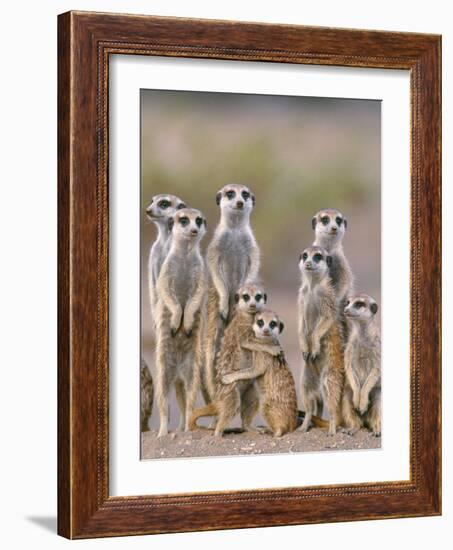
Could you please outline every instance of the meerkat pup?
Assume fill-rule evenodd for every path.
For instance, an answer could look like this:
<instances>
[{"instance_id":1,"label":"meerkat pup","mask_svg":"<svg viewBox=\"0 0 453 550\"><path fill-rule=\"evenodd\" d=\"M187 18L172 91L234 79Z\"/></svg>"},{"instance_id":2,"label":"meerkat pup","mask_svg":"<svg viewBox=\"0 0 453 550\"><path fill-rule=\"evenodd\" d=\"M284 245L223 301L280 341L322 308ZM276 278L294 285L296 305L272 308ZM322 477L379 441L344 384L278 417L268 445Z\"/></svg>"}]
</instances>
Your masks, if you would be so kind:
<instances>
[{"instance_id":1,"label":"meerkat pup","mask_svg":"<svg viewBox=\"0 0 453 550\"><path fill-rule=\"evenodd\" d=\"M265 310L256 314L253 325L254 339L243 343L242 347L253 352L252 368L233 372L222 376L222 383L228 384L243 380L249 380L256 379L257 386L259 391L262 415L274 436L279 437L296 429L298 420L298 414L296 390L294 379L282 353L278 357L260 349L263 344L280 347L278 338L284 327L283 323L273 311Z\"/></svg>"},{"instance_id":2,"label":"meerkat pup","mask_svg":"<svg viewBox=\"0 0 453 550\"><path fill-rule=\"evenodd\" d=\"M329 267L329 272L338 302L340 306L341 313L344 307L346 298L352 292L353 282L353 275L348 261L344 254L342 242L344 237L347 226L347 220L338 210L332 209L326 209L318 212L312 219L312 226L315 232L315 239L313 246L323 247L331 258L331 263Z\"/></svg>"},{"instance_id":3,"label":"meerkat pup","mask_svg":"<svg viewBox=\"0 0 453 550\"><path fill-rule=\"evenodd\" d=\"M343 420L348 433L353 434L363 426L368 427L375 436L380 436L381 430L381 346L379 329L375 317L378 307L374 299L365 294L352 296L345 307L345 314L349 327L349 336L345 351L345 362L346 382L342 402Z\"/></svg>"},{"instance_id":4,"label":"meerkat pup","mask_svg":"<svg viewBox=\"0 0 453 550\"><path fill-rule=\"evenodd\" d=\"M240 288L235 297L236 307L231 320L225 331L216 363L217 367L217 374L216 389L213 401L206 406L195 411L191 419L189 427L193 430L197 428L196 419L205 416L218 416L215 431L215 436L221 436L230 422L239 411L241 415L243 430L250 430L252 421L258 410L259 406L258 392L252 380L243 380L234 384L224 385L221 378L227 374L252 367L252 351L243 348L244 343L254 338L253 323L255 313L262 310L267 300L266 295L260 285L248 284ZM255 347L272 354L277 355L282 352L280 346L256 343Z\"/></svg>"},{"instance_id":5,"label":"meerkat pup","mask_svg":"<svg viewBox=\"0 0 453 550\"><path fill-rule=\"evenodd\" d=\"M250 216L255 204L255 197L247 186L235 184L231 184L223 187L216 195L216 201L220 208L221 215L219 223L207 250L207 262L210 278L206 339L206 348L204 385L211 396L215 394L215 358L218 351L224 328L231 316L231 311L234 305L234 298L237 290L248 281L253 281L257 280L260 264L260 253L250 225Z\"/></svg>"},{"instance_id":6,"label":"meerkat pup","mask_svg":"<svg viewBox=\"0 0 453 550\"><path fill-rule=\"evenodd\" d=\"M140 372L141 406L141 412L140 416L141 426L141 431L149 431L149 419L151 415L154 395L154 389L152 375L145 361L142 358Z\"/></svg>"},{"instance_id":7,"label":"meerkat pup","mask_svg":"<svg viewBox=\"0 0 453 550\"><path fill-rule=\"evenodd\" d=\"M181 209L186 207L185 203L179 198L173 195L167 194L154 195L146 210L146 216L157 226L157 237L150 249L148 264L148 283L151 313L154 316L156 296L155 289L157 281L162 265L169 250L171 231L168 225L168 220L173 217L177 210Z\"/></svg>"},{"instance_id":8,"label":"meerkat pup","mask_svg":"<svg viewBox=\"0 0 453 550\"><path fill-rule=\"evenodd\" d=\"M303 358L303 366L301 380L301 395L305 411L305 417L300 429L304 432L308 431L313 415L321 417L324 403L329 413L329 435L335 434L340 417L341 398L344 382L344 366L340 324L336 297L328 270L332 261L324 247L310 246L304 250L300 257L301 284L299 292L298 310L299 318L299 340Z\"/></svg>"},{"instance_id":9,"label":"meerkat pup","mask_svg":"<svg viewBox=\"0 0 453 550\"><path fill-rule=\"evenodd\" d=\"M168 397L171 386L174 384L180 412L179 430L188 430L188 420L193 410L199 386L199 373L202 345L202 317L204 313L207 284L205 265L199 249L200 242L206 232L206 221L200 210L185 208L177 211L174 217L168 220L168 226L172 233L170 249L158 277L156 288L158 299L156 303L156 368L157 372L156 393L160 416L160 424L159 437L168 433Z\"/></svg>"}]
</instances>

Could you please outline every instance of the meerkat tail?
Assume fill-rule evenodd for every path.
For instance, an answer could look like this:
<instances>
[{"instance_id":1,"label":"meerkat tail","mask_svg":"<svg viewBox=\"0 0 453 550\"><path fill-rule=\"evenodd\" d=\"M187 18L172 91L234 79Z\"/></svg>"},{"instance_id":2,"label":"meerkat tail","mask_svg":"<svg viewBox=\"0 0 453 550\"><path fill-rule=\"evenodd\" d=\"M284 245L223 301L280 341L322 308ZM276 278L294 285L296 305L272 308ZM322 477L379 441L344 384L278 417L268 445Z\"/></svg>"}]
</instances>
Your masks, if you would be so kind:
<instances>
[{"instance_id":1,"label":"meerkat tail","mask_svg":"<svg viewBox=\"0 0 453 550\"><path fill-rule=\"evenodd\" d=\"M198 429L203 429L203 427L199 426L197 423L198 418L209 416L215 416L219 414L218 409L215 403L211 402L211 403L205 406L194 411L190 419L189 424L189 430L194 431Z\"/></svg>"},{"instance_id":2,"label":"meerkat tail","mask_svg":"<svg viewBox=\"0 0 453 550\"><path fill-rule=\"evenodd\" d=\"M315 427L328 429L329 427L329 421L315 415L312 415L311 420ZM297 427L301 426L305 417L305 412L298 410L297 421Z\"/></svg>"}]
</instances>

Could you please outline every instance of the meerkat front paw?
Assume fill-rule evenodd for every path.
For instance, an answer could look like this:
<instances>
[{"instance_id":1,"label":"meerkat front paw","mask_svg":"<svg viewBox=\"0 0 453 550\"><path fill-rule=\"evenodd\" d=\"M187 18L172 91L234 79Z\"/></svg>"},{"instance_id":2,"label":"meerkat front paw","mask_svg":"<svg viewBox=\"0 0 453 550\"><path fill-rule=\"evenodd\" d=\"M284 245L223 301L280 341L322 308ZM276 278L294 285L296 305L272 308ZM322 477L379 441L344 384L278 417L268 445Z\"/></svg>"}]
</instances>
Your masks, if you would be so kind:
<instances>
[{"instance_id":1,"label":"meerkat front paw","mask_svg":"<svg viewBox=\"0 0 453 550\"><path fill-rule=\"evenodd\" d=\"M361 395L359 401L358 411L361 415L365 414L369 406L369 401L367 396L365 396Z\"/></svg>"},{"instance_id":2,"label":"meerkat front paw","mask_svg":"<svg viewBox=\"0 0 453 550\"><path fill-rule=\"evenodd\" d=\"M310 353L306 351L303 351L302 354L303 358L306 363L308 363L310 359Z\"/></svg>"},{"instance_id":3,"label":"meerkat front paw","mask_svg":"<svg viewBox=\"0 0 453 550\"><path fill-rule=\"evenodd\" d=\"M171 334L172 337L175 337L181 327L182 318L181 314L176 314L172 316L170 324Z\"/></svg>"},{"instance_id":4,"label":"meerkat front paw","mask_svg":"<svg viewBox=\"0 0 453 550\"><path fill-rule=\"evenodd\" d=\"M235 381L234 374L232 373L228 374L223 375L221 379L223 384L227 385L232 383Z\"/></svg>"},{"instance_id":5,"label":"meerkat front paw","mask_svg":"<svg viewBox=\"0 0 453 550\"><path fill-rule=\"evenodd\" d=\"M375 431L371 432L371 435L375 437L379 437L381 436L381 432L379 431Z\"/></svg>"}]
</instances>

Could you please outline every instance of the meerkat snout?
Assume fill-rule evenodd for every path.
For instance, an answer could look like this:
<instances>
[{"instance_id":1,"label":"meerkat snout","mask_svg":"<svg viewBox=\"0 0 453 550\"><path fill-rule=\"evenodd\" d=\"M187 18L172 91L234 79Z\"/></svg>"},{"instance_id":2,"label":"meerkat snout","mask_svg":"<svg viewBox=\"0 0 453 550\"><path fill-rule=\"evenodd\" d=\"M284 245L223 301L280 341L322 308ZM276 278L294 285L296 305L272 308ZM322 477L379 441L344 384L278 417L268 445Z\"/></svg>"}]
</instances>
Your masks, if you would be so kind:
<instances>
[{"instance_id":1,"label":"meerkat snout","mask_svg":"<svg viewBox=\"0 0 453 550\"><path fill-rule=\"evenodd\" d=\"M264 291L263 288L255 284L247 284L242 286L235 295L235 301L237 309L251 313L255 313L262 310L265 306L267 301L267 295Z\"/></svg>"},{"instance_id":2,"label":"meerkat snout","mask_svg":"<svg viewBox=\"0 0 453 550\"><path fill-rule=\"evenodd\" d=\"M378 306L374 299L368 295L364 294L360 294L352 297L348 300L344 309L344 314L348 319L360 321L369 321L374 317L378 310Z\"/></svg>"},{"instance_id":3,"label":"meerkat snout","mask_svg":"<svg viewBox=\"0 0 453 550\"><path fill-rule=\"evenodd\" d=\"M270 310L264 310L256 314L254 321L253 329L256 337L259 338L271 336L278 338L278 335L283 331L284 325L276 313Z\"/></svg>"},{"instance_id":4,"label":"meerkat snout","mask_svg":"<svg viewBox=\"0 0 453 550\"><path fill-rule=\"evenodd\" d=\"M146 214L149 218L157 223L158 220L167 219L172 216L177 211L183 208L186 208L186 204L181 199L174 195L166 194L160 194L153 197L146 209Z\"/></svg>"},{"instance_id":5,"label":"meerkat snout","mask_svg":"<svg viewBox=\"0 0 453 550\"><path fill-rule=\"evenodd\" d=\"M302 272L315 272L324 273L328 268L331 265L332 259L328 254L324 248L317 246L311 246L306 248L300 256L299 267Z\"/></svg>"}]
</instances>

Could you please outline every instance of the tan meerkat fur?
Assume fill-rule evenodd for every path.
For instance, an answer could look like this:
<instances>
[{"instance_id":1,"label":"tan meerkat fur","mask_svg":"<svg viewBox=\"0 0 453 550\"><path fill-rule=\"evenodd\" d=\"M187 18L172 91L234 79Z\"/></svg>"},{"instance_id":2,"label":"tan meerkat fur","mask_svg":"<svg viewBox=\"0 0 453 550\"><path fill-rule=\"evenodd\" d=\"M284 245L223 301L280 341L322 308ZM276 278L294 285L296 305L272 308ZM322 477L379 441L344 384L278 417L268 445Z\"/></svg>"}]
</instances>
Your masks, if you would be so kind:
<instances>
[{"instance_id":1,"label":"tan meerkat fur","mask_svg":"<svg viewBox=\"0 0 453 550\"><path fill-rule=\"evenodd\" d=\"M312 246L318 246L324 248L331 258L331 263L329 267L329 272L340 309L340 313L342 313L347 297L353 292L353 274L349 263L343 251L343 241L347 226L347 221L341 212L335 209L326 209L318 212L312 219L312 226L315 232L315 240Z\"/></svg>"},{"instance_id":2,"label":"tan meerkat fur","mask_svg":"<svg viewBox=\"0 0 453 550\"><path fill-rule=\"evenodd\" d=\"M141 409L140 419L141 425L141 431L149 431L149 419L151 415L154 396L154 392L153 379L150 371L145 361L142 358L141 362L140 373L140 378L141 400L140 399Z\"/></svg>"},{"instance_id":3,"label":"tan meerkat fur","mask_svg":"<svg viewBox=\"0 0 453 550\"><path fill-rule=\"evenodd\" d=\"M220 208L221 216L213 237L208 247L206 257L210 278L206 338L205 370L203 380L204 394L214 395L216 375L214 363L225 327L231 317L235 294L239 288L247 282L253 282L257 280L260 266L260 252L250 225L250 216L255 204L255 197L249 188L243 185L230 184L223 187L216 195L216 201Z\"/></svg>"},{"instance_id":4,"label":"tan meerkat fur","mask_svg":"<svg viewBox=\"0 0 453 550\"><path fill-rule=\"evenodd\" d=\"M345 427L349 434L353 434L362 427L366 427L376 436L380 436L381 430L381 345L379 329L375 317L378 307L374 299L365 294L359 294L350 298L345 310L345 314L349 327L349 336L345 351L345 362L346 382L342 402L342 410Z\"/></svg>"},{"instance_id":5,"label":"tan meerkat fur","mask_svg":"<svg viewBox=\"0 0 453 550\"><path fill-rule=\"evenodd\" d=\"M199 210L186 208L178 211L168 222L172 232L171 246L158 278L156 288L158 299L156 303L156 368L157 372L156 387L156 396L160 417L159 437L168 433L168 399L170 388L174 385L180 412L179 430L188 430L188 420L193 410L199 387L200 365L202 358L203 335L201 328L205 311L205 302L207 286L206 269L199 247L200 242L206 231L206 220Z\"/></svg>"},{"instance_id":6,"label":"tan meerkat fur","mask_svg":"<svg viewBox=\"0 0 453 550\"><path fill-rule=\"evenodd\" d=\"M299 265L302 277L299 293L298 311L299 317L299 342L303 357L303 364L301 380L301 395L305 411L305 417L300 431L308 431L313 415L322 416L323 404L326 405L329 415L329 435L335 434L340 420L340 410L344 381L344 364L340 324L336 297L329 274L330 257L325 249L317 246L310 246L301 255Z\"/></svg>"},{"instance_id":7,"label":"tan meerkat fur","mask_svg":"<svg viewBox=\"0 0 453 550\"><path fill-rule=\"evenodd\" d=\"M278 338L283 329L283 323L275 313L269 310L265 310L255 315L253 327L255 339L242 344L243 348L253 351L252 368L238 371L222 376L222 383L229 384L241 380L248 380L255 379L260 395L260 407L263 417L274 436L279 437L293 431L297 428L298 414L296 389L293 376L282 354L277 356L261 351L259 347L265 344L280 347Z\"/></svg>"},{"instance_id":8,"label":"tan meerkat fur","mask_svg":"<svg viewBox=\"0 0 453 550\"><path fill-rule=\"evenodd\" d=\"M232 318L225 331L216 363L217 373L216 389L213 402L202 408L195 411L190 421L189 429L197 429L196 420L203 416L218 416L214 435L221 436L230 422L239 411L241 416L243 430L250 430L252 421L258 410L259 406L258 393L253 381L248 380L240 381L234 384L224 385L222 381L222 376L243 369L252 368L252 352L242 348L244 343L254 338L253 327L254 314L265 306L266 296L261 287L251 284L246 284L236 294L236 307ZM270 353L279 354L282 349L278 346L271 346L262 344L262 350Z\"/></svg>"},{"instance_id":9,"label":"tan meerkat fur","mask_svg":"<svg viewBox=\"0 0 453 550\"><path fill-rule=\"evenodd\" d=\"M148 264L148 285L151 314L154 322L154 317L155 303L157 298L155 289L158 277L164 261L169 251L171 239L171 231L168 226L168 220L173 217L177 210L187 207L186 205L179 197L169 194L159 194L152 197L151 201L146 210L146 215L155 225L157 229L157 236L150 249Z\"/></svg>"}]
</instances>

